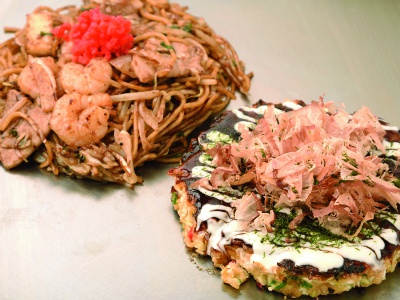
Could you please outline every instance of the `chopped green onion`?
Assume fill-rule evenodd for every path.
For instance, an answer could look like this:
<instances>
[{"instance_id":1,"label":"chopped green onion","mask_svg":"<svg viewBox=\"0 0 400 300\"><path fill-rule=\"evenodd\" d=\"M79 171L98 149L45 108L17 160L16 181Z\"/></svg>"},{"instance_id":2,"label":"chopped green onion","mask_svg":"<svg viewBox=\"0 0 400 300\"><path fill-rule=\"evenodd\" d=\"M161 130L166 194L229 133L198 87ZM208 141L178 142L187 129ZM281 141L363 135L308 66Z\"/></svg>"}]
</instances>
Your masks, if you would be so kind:
<instances>
[{"instance_id":1,"label":"chopped green onion","mask_svg":"<svg viewBox=\"0 0 400 300\"><path fill-rule=\"evenodd\" d=\"M286 285L285 281L284 283L283 281L282 283L276 286L275 289L277 291L278 291L285 287Z\"/></svg>"},{"instance_id":2,"label":"chopped green onion","mask_svg":"<svg viewBox=\"0 0 400 300\"><path fill-rule=\"evenodd\" d=\"M177 203L178 195L176 192L173 192L171 195L171 200L172 204L176 205L175 204Z\"/></svg>"},{"instance_id":3,"label":"chopped green onion","mask_svg":"<svg viewBox=\"0 0 400 300\"><path fill-rule=\"evenodd\" d=\"M18 133L15 129L11 129L9 132L13 137L18 137Z\"/></svg>"},{"instance_id":4,"label":"chopped green onion","mask_svg":"<svg viewBox=\"0 0 400 300\"><path fill-rule=\"evenodd\" d=\"M400 188L400 179L395 179L397 180L391 182L398 188Z\"/></svg>"},{"instance_id":5,"label":"chopped green onion","mask_svg":"<svg viewBox=\"0 0 400 300\"><path fill-rule=\"evenodd\" d=\"M300 286L305 287L303 288L309 289L313 287L311 284L304 280L303 279L300 283Z\"/></svg>"},{"instance_id":6,"label":"chopped green onion","mask_svg":"<svg viewBox=\"0 0 400 300\"><path fill-rule=\"evenodd\" d=\"M191 23L187 23L189 24L184 25L182 29L187 32L188 32L192 31L193 27Z\"/></svg>"},{"instance_id":7,"label":"chopped green onion","mask_svg":"<svg viewBox=\"0 0 400 300\"><path fill-rule=\"evenodd\" d=\"M54 35L50 32L45 32L41 31L40 34L40 36L43 36L41 37L46 36L50 36Z\"/></svg>"},{"instance_id":8,"label":"chopped green onion","mask_svg":"<svg viewBox=\"0 0 400 300\"><path fill-rule=\"evenodd\" d=\"M174 46L169 45L164 42L161 42L161 46L169 50L174 50L174 51L176 50L172 47Z\"/></svg>"}]
</instances>

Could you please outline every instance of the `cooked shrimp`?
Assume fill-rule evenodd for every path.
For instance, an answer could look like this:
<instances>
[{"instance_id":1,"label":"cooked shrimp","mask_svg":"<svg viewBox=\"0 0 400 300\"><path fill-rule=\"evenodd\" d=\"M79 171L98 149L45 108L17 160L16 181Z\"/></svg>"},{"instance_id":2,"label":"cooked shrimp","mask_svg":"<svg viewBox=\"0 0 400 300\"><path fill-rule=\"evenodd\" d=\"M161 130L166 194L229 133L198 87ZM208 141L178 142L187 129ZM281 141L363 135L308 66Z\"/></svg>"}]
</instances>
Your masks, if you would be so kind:
<instances>
[{"instance_id":1,"label":"cooked shrimp","mask_svg":"<svg viewBox=\"0 0 400 300\"><path fill-rule=\"evenodd\" d=\"M65 41L61 44L60 48L59 57L57 63L58 67L62 67L66 64L72 62L73 58L72 50L73 46L73 42L71 41Z\"/></svg>"},{"instance_id":2,"label":"cooked shrimp","mask_svg":"<svg viewBox=\"0 0 400 300\"><path fill-rule=\"evenodd\" d=\"M109 87L109 81L112 75L112 70L111 66L105 58L93 58L87 66L72 62L65 64L60 71L60 82L62 87L66 93L78 92L79 94L89 95L97 93L103 93L107 91Z\"/></svg>"},{"instance_id":3,"label":"cooked shrimp","mask_svg":"<svg viewBox=\"0 0 400 300\"><path fill-rule=\"evenodd\" d=\"M28 64L23 69L18 78L18 84L22 92L30 96L35 99L45 112L50 112L53 108L55 104L56 84L54 73L55 75L57 72L57 66L52 57L34 58L30 56Z\"/></svg>"},{"instance_id":4,"label":"cooked shrimp","mask_svg":"<svg viewBox=\"0 0 400 300\"><path fill-rule=\"evenodd\" d=\"M83 95L76 92L62 96L58 101L57 100L50 122L50 128L56 133L59 138L72 148L82 147L99 142L107 133L108 127L109 110L112 105L112 101L109 95L105 93L99 93L92 95Z\"/></svg>"}]
</instances>

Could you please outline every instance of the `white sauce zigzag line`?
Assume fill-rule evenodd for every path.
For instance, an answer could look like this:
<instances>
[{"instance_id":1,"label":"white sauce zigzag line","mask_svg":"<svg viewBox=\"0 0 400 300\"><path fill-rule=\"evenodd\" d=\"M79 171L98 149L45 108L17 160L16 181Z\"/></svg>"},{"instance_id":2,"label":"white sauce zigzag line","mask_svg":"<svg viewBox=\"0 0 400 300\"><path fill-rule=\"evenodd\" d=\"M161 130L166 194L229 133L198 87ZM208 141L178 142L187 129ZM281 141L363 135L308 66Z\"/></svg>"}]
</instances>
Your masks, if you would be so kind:
<instances>
[{"instance_id":1,"label":"white sauce zigzag line","mask_svg":"<svg viewBox=\"0 0 400 300\"><path fill-rule=\"evenodd\" d=\"M202 187L199 187L198 190L205 195L206 195L225 202L228 203L230 203L238 199L238 198L233 197L220 193L216 191L211 191L206 189Z\"/></svg>"},{"instance_id":2,"label":"white sauce zigzag line","mask_svg":"<svg viewBox=\"0 0 400 300\"><path fill-rule=\"evenodd\" d=\"M256 125L255 123L247 121L241 121L239 122L234 125L234 129L237 131L239 131L239 127L242 125L243 126L247 129L254 129Z\"/></svg>"},{"instance_id":3,"label":"white sauce zigzag line","mask_svg":"<svg viewBox=\"0 0 400 300\"><path fill-rule=\"evenodd\" d=\"M285 101L281 104L284 106L291 109L296 110L302 108L303 106L299 104L295 103L291 101Z\"/></svg>"},{"instance_id":4,"label":"white sauce zigzag line","mask_svg":"<svg viewBox=\"0 0 400 300\"><path fill-rule=\"evenodd\" d=\"M399 131L399 127L395 126L391 126L383 125L382 126L385 131Z\"/></svg>"},{"instance_id":5,"label":"white sauce zigzag line","mask_svg":"<svg viewBox=\"0 0 400 300\"><path fill-rule=\"evenodd\" d=\"M203 207L197 219L198 229L202 222L207 221L207 231L210 235L207 253L210 255L211 247L225 253L224 246L229 244L233 238L239 239L253 246L254 253L251 258L252 262L257 262L262 263L264 267L271 271L280 262L285 259L291 259L297 266L310 265L316 267L321 272L326 272L331 269L343 267L344 259L354 260L364 262L370 265L374 268L380 269L384 267L381 257L381 251L385 246L384 239L388 242L395 245L399 245L399 241L397 237L397 233L391 229L383 229L380 235L383 237L375 235L370 238L359 243L349 244L344 244L339 247L324 246L316 249L311 247L311 244L307 243L303 247L294 248L290 246L284 247L278 247L268 242L262 242L262 236L256 232L245 233L238 227L239 221L233 218L233 210L226 206L206 204Z\"/></svg>"},{"instance_id":6,"label":"white sauce zigzag line","mask_svg":"<svg viewBox=\"0 0 400 300\"><path fill-rule=\"evenodd\" d=\"M197 225L196 229L197 231L200 227L201 223L208 220L213 218L224 221L226 223L227 223L232 220L234 216L233 213L233 209L230 207L222 205L217 205L205 204L201 209L199 214L197 218Z\"/></svg>"},{"instance_id":7,"label":"white sauce zigzag line","mask_svg":"<svg viewBox=\"0 0 400 300\"><path fill-rule=\"evenodd\" d=\"M232 112L239 118L243 120L245 120L253 123L257 123L258 121L258 120L252 117L246 115L238 109L232 110Z\"/></svg>"},{"instance_id":8,"label":"white sauce zigzag line","mask_svg":"<svg viewBox=\"0 0 400 300\"><path fill-rule=\"evenodd\" d=\"M206 178L210 179L211 178L211 174L215 168L207 166L195 166L192 170L192 176L196 178Z\"/></svg>"},{"instance_id":9,"label":"white sauce zigzag line","mask_svg":"<svg viewBox=\"0 0 400 300\"><path fill-rule=\"evenodd\" d=\"M199 158L199 162L210 167L214 167L215 169L216 165L212 162L212 157L209 155L205 153L201 154Z\"/></svg>"},{"instance_id":10,"label":"white sauce zigzag line","mask_svg":"<svg viewBox=\"0 0 400 300\"><path fill-rule=\"evenodd\" d=\"M400 143L396 142L389 142L385 140L383 141L383 145L386 151L386 156L391 156L400 157Z\"/></svg>"},{"instance_id":11,"label":"white sauce zigzag line","mask_svg":"<svg viewBox=\"0 0 400 300\"><path fill-rule=\"evenodd\" d=\"M393 245L398 245L399 243L399 241L398 236L396 231L390 228L385 228L387 229L383 229L379 235L380 235L380 237L387 241L389 243Z\"/></svg>"}]
</instances>

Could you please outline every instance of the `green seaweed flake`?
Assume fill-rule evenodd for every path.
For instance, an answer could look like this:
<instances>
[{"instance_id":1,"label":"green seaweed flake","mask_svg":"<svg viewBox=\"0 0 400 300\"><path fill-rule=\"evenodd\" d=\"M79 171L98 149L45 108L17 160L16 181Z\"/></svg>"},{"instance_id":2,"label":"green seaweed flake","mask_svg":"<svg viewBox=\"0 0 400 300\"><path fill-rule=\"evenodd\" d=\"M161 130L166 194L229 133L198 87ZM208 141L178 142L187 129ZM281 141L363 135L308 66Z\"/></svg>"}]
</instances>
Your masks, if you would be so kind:
<instances>
[{"instance_id":1,"label":"green seaweed flake","mask_svg":"<svg viewBox=\"0 0 400 300\"><path fill-rule=\"evenodd\" d=\"M317 248L321 248L328 245L334 247L338 247L347 242L345 238L334 234L330 231L319 224L318 220L306 216L301 223L297 225L294 229L290 229L289 225L297 215L293 212L290 214L276 212L277 217L275 219L273 235L267 234L261 237L261 243L270 243L275 246L285 246L289 244L297 249L307 244L307 247Z\"/></svg>"}]
</instances>

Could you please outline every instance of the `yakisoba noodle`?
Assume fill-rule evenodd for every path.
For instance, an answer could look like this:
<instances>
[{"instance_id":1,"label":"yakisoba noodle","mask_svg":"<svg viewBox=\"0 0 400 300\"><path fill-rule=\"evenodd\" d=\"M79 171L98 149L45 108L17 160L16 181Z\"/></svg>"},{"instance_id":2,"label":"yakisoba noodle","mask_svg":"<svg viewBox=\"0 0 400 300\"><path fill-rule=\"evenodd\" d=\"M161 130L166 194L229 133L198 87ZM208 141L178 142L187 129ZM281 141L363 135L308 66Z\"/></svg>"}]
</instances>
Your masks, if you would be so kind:
<instances>
[{"instance_id":1,"label":"yakisoba noodle","mask_svg":"<svg viewBox=\"0 0 400 300\"><path fill-rule=\"evenodd\" d=\"M22 119L29 123L43 142L34 157L41 167L56 174L63 173L74 176L121 183L131 187L143 181L135 172L135 168L150 160L164 162L179 162L180 154L187 149L187 136L212 115L224 109L231 99L235 99L235 92L248 93L251 74L244 74L244 66L229 42L215 33L201 18L197 18L188 13L186 8L164 1L85 1L83 7L68 6L55 10L48 7L38 7L34 13L49 15L55 27L67 23L74 24L81 12L98 6L103 13L122 16L131 22L131 28L134 38L133 45L128 54L111 59L112 76L108 77L98 72L89 75L93 78L109 86L106 92L111 95L112 105L108 121L107 134L98 142L82 147L71 147L53 131L46 135L22 107L27 103L36 101L22 92L19 100L6 110L6 100L11 90L21 91L18 80L24 67L29 63L29 38L28 25L21 29L13 28L5 28L16 35L0 45L0 78L2 83L0 89L0 128L3 133L11 133L10 128ZM48 49L58 68L57 80L62 69L72 59L66 42L59 38L53 37ZM170 72L157 68L150 81L147 73L137 75L132 68L134 62L150 64L154 68L159 63L147 55L155 48L171 67ZM201 54L198 67L192 67L188 73L174 67L179 65L183 59L191 63L192 56L182 58L177 56L187 53L173 47L195 50ZM66 92L61 90L57 81L57 100ZM18 147L26 136L21 134L15 142Z\"/></svg>"}]
</instances>

